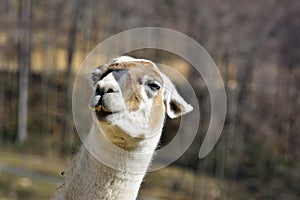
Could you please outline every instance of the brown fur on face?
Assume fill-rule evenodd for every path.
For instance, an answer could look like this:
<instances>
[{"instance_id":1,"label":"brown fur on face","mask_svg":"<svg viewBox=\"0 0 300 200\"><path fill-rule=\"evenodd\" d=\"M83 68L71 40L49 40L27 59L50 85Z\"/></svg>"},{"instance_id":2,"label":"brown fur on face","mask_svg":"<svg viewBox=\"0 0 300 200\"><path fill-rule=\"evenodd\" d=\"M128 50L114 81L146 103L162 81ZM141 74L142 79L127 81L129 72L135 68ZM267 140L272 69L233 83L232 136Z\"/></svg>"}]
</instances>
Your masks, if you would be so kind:
<instances>
[{"instance_id":1,"label":"brown fur on face","mask_svg":"<svg viewBox=\"0 0 300 200\"><path fill-rule=\"evenodd\" d=\"M149 62L143 61L135 61L133 62L125 62L115 63L111 63L108 67L108 69L130 69L130 68L142 66L154 69L157 71L157 70L153 64Z\"/></svg>"},{"instance_id":2,"label":"brown fur on face","mask_svg":"<svg viewBox=\"0 0 300 200\"><path fill-rule=\"evenodd\" d=\"M131 112L137 111L139 108L139 106L142 100L141 92L139 88L138 90L136 90L130 95L129 99L125 101L128 111Z\"/></svg>"},{"instance_id":3,"label":"brown fur on face","mask_svg":"<svg viewBox=\"0 0 300 200\"><path fill-rule=\"evenodd\" d=\"M153 105L151 113L151 123L150 125L152 130L155 131L162 125L163 121L161 118L163 116L164 116L165 111L163 105L163 94L162 90L159 90L159 91L155 98L154 97Z\"/></svg>"}]
</instances>

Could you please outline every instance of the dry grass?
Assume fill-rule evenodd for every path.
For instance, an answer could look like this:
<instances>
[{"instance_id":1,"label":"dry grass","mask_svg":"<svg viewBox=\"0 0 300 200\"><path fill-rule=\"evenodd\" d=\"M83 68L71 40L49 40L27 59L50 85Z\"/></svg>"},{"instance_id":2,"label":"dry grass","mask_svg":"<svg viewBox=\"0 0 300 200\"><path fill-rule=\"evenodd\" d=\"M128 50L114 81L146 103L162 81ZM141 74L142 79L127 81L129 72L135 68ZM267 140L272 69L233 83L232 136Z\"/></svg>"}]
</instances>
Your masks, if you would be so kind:
<instances>
[{"instance_id":1,"label":"dry grass","mask_svg":"<svg viewBox=\"0 0 300 200\"><path fill-rule=\"evenodd\" d=\"M168 167L161 170L147 174L140 193L140 199L151 200L185 200L204 199L208 200L223 199L244 200L253 199L247 190L241 185L236 183L218 179L203 175L196 175L192 170L186 170L176 167ZM17 199L28 200L49 199L56 191L57 185L36 179L32 179L25 176L23 177L0 172L0 200L19 200ZM12 152L5 152L0 154L0 163L9 166L16 167L28 170L34 173L44 174L51 177L58 177L60 172L64 169L64 161L54 156L47 156L25 155Z\"/></svg>"},{"instance_id":2,"label":"dry grass","mask_svg":"<svg viewBox=\"0 0 300 200\"><path fill-rule=\"evenodd\" d=\"M21 167L25 169L52 176L59 176L60 172L64 169L64 164L65 162L57 156L49 156L51 155L44 156L40 156L28 154L19 154L12 152L6 152L8 151L0 153L0 162L13 167Z\"/></svg>"},{"instance_id":3,"label":"dry grass","mask_svg":"<svg viewBox=\"0 0 300 200\"><path fill-rule=\"evenodd\" d=\"M55 185L39 181L32 180L28 178L15 176L6 174L0 173L0 200L35 200L48 199L54 195L55 190L56 186Z\"/></svg>"}]
</instances>

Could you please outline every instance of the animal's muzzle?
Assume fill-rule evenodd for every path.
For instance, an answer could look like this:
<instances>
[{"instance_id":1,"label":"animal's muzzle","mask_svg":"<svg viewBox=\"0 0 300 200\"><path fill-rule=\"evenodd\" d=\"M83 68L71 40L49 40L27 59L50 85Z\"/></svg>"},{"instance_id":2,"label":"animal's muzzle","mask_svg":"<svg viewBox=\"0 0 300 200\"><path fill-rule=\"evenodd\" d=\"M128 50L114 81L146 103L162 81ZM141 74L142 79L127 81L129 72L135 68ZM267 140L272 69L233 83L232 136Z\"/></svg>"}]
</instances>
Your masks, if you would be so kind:
<instances>
[{"instance_id":1,"label":"animal's muzzle","mask_svg":"<svg viewBox=\"0 0 300 200\"><path fill-rule=\"evenodd\" d=\"M111 113L118 112L125 109L125 104L122 95L120 91L120 88L117 82L112 74L109 74L97 83L95 92L93 97L91 101L92 107L98 112L109 112Z\"/></svg>"}]
</instances>

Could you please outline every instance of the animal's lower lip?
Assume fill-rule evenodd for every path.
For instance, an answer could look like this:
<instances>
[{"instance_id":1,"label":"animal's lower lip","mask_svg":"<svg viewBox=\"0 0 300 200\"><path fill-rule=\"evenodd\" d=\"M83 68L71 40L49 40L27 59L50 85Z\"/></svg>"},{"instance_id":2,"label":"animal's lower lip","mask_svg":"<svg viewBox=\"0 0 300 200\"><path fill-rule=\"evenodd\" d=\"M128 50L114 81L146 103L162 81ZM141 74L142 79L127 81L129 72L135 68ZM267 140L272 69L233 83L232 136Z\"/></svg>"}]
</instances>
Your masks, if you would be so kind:
<instances>
[{"instance_id":1,"label":"animal's lower lip","mask_svg":"<svg viewBox=\"0 0 300 200\"><path fill-rule=\"evenodd\" d=\"M104 107L105 106L99 105L95 106L95 108L96 112L101 113L107 113L110 114L108 113L112 114L112 112Z\"/></svg>"},{"instance_id":2,"label":"animal's lower lip","mask_svg":"<svg viewBox=\"0 0 300 200\"><path fill-rule=\"evenodd\" d=\"M114 114L114 113L106 109L101 105L99 105L95 107L95 112L98 119L101 120L105 119L105 117L110 116L108 115Z\"/></svg>"}]
</instances>

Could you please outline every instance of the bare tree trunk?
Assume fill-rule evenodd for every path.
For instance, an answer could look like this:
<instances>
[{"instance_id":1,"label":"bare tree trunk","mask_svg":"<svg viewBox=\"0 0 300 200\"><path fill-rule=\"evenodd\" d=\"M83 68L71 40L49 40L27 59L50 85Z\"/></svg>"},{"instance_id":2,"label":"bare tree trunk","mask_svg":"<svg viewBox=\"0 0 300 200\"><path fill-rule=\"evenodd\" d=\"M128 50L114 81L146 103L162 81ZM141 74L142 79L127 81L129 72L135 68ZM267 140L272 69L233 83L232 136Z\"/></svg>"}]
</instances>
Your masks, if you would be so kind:
<instances>
[{"instance_id":1,"label":"bare tree trunk","mask_svg":"<svg viewBox=\"0 0 300 200\"><path fill-rule=\"evenodd\" d=\"M50 87L50 82L49 77L53 70L53 65L54 67L53 61L55 60L53 57L53 35L55 35L54 30L57 33L57 29L53 30L53 27L58 27L57 24L53 24L53 17L55 8L53 7L54 1L48 1L50 2L45 2L42 8L44 12L48 12L45 18L45 24L44 29L49 33L46 38L45 42L43 44L42 49L45 49L45 64L42 70L41 75L42 78L41 83L41 99L42 105L41 114L42 112L41 121L41 129L40 133L41 133L40 137L41 137L40 143L41 147L40 147L43 153L49 153L49 144L46 143L49 141L48 137L50 133L50 119L51 119L49 111L52 110L49 103L57 96L51 92Z\"/></svg>"},{"instance_id":2,"label":"bare tree trunk","mask_svg":"<svg viewBox=\"0 0 300 200\"><path fill-rule=\"evenodd\" d=\"M64 154L66 149L70 148L72 144L71 137L73 124L72 123L72 100L71 102L72 94L72 79L73 81L72 72L72 60L73 60L76 41L77 29L77 25L83 5L83 1L79 0L77 0L73 2L73 12L70 30L69 29L68 38L69 38L67 50L67 66L65 74L66 93L65 110L65 121L66 119L65 127L64 131L62 135L62 139L61 154Z\"/></svg>"},{"instance_id":3,"label":"bare tree trunk","mask_svg":"<svg viewBox=\"0 0 300 200\"><path fill-rule=\"evenodd\" d=\"M31 7L31 0L23 0L22 2L21 13L21 47L20 52L19 85L19 90L18 125L18 140L23 144L27 137L27 113L28 107L27 103L28 101L28 84L29 70L30 54L31 50L30 45L30 29Z\"/></svg>"},{"instance_id":4,"label":"bare tree trunk","mask_svg":"<svg viewBox=\"0 0 300 200\"><path fill-rule=\"evenodd\" d=\"M3 148L3 138L4 140L3 135L4 137L3 133L4 117L3 118L4 114L4 97L5 93L4 88L4 80L3 80L5 75L4 73L6 72L0 72L4 74L0 74L1 78L0 79L0 152L2 152Z\"/></svg>"}]
</instances>

